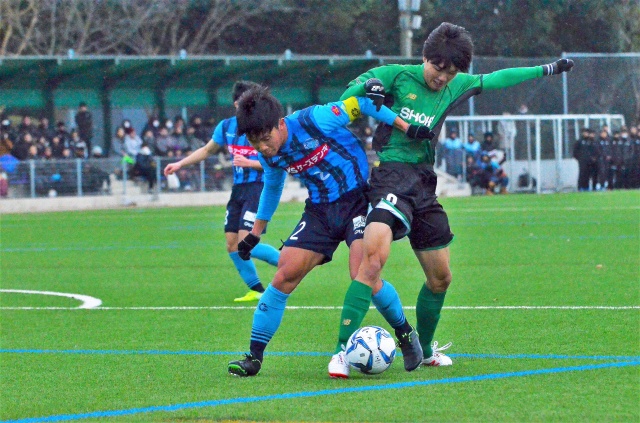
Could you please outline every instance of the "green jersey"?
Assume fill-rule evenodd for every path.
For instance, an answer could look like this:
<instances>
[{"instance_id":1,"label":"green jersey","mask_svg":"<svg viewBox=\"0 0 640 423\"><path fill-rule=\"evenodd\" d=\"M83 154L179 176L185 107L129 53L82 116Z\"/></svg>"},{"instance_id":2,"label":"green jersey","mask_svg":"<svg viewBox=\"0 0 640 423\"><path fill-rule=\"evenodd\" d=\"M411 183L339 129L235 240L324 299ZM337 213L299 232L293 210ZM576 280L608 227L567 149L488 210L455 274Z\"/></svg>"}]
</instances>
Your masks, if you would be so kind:
<instances>
[{"instance_id":1,"label":"green jersey","mask_svg":"<svg viewBox=\"0 0 640 423\"><path fill-rule=\"evenodd\" d=\"M447 115L462 102L474 95L479 94L484 90L504 88L532 79L543 76L543 66L503 69L489 74L473 75L459 72L441 91L434 91L429 88L423 77L424 65L395 65L382 66L369 70L350 82L341 99L365 95L364 84L369 78L378 78L383 83L387 95L393 96L394 103L389 107L408 123L426 125L435 133L439 132ZM414 140L409 138L401 131L395 128L391 132L389 139L378 153L381 162L428 163L433 165L435 157L435 145L438 140Z\"/></svg>"}]
</instances>

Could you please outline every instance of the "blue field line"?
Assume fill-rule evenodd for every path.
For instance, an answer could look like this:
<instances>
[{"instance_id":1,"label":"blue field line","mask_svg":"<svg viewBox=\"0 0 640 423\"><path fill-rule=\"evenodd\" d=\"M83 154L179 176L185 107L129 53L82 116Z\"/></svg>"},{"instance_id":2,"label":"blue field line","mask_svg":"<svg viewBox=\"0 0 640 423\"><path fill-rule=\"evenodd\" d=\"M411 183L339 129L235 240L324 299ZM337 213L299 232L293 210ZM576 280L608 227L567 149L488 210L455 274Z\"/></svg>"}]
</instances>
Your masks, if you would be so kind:
<instances>
[{"instance_id":1,"label":"blue field line","mask_svg":"<svg viewBox=\"0 0 640 423\"><path fill-rule=\"evenodd\" d=\"M68 421L95 418L114 417L156 412L173 412L181 410L220 406L227 405L253 403L267 401L317 397L321 396L332 395L410 388L422 386L471 382L529 376L593 370L609 368L616 368L640 365L640 361L631 361L579 366L532 370L450 378L434 380L407 382L348 388L332 389L260 396L254 397L245 397L187 403L162 406L154 406L117 410L98 411L85 413L47 416L4 421L0 423L38 423Z\"/></svg>"},{"instance_id":2,"label":"blue field line","mask_svg":"<svg viewBox=\"0 0 640 423\"><path fill-rule=\"evenodd\" d=\"M101 251L124 250L152 250L173 249L182 248L181 246L171 242L170 244L154 246L126 246L122 245L102 246L87 246L65 247L17 247L13 248L9 247L5 248L0 248L0 252L5 253L20 253L43 252L77 251Z\"/></svg>"},{"instance_id":3,"label":"blue field line","mask_svg":"<svg viewBox=\"0 0 640 423\"><path fill-rule=\"evenodd\" d=\"M29 354L72 354L89 355L93 354L98 355L194 355L217 356L231 356L242 355L242 352L217 351L197 351L181 350L177 351L159 350L91 350L87 349L71 350L35 349L0 349L0 353ZM455 358L504 359L565 359L598 360L635 361L640 361L640 356L619 356L609 355L605 356L593 355L574 355L540 354L478 354L452 353L448 356ZM329 352L265 352L265 355L272 356L297 356L328 357L333 355Z\"/></svg>"}]
</instances>

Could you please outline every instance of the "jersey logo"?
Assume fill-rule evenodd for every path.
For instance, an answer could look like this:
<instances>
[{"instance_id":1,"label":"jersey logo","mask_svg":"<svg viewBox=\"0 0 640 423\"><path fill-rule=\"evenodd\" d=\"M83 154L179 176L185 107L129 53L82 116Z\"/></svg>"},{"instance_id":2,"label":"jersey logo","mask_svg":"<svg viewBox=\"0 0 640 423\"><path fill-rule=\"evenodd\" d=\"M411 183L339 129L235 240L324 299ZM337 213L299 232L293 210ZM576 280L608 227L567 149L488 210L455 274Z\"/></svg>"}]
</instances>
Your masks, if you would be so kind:
<instances>
[{"instance_id":1,"label":"jersey logo","mask_svg":"<svg viewBox=\"0 0 640 423\"><path fill-rule=\"evenodd\" d=\"M435 116L429 116L424 113L417 113L413 110L412 110L407 107L403 107L399 112L400 117L406 121L411 121L419 123L423 125L429 126L432 122Z\"/></svg>"},{"instance_id":2,"label":"jersey logo","mask_svg":"<svg viewBox=\"0 0 640 423\"><path fill-rule=\"evenodd\" d=\"M411 100L415 100L417 99L417 95L413 93L410 93L405 97Z\"/></svg>"},{"instance_id":3,"label":"jersey logo","mask_svg":"<svg viewBox=\"0 0 640 423\"><path fill-rule=\"evenodd\" d=\"M311 168L323 160L329 152L331 150L327 144L322 144L307 156L293 163L289 166L284 169L291 174L297 174L301 172L305 171Z\"/></svg>"},{"instance_id":4,"label":"jersey logo","mask_svg":"<svg viewBox=\"0 0 640 423\"><path fill-rule=\"evenodd\" d=\"M257 152L253 147L247 146L228 145L228 152L232 155L253 156L257 156Z\"/></svg>"},{"instance_id":5,"label":"jersey logo","mask_svg":"<svg viewBox=\"0 0 640 423\"><path fill-rule=\"evenodd\" d=\"M334 105L331 107L331 111L337 116L339 116L341 115L341 111L340 110L336 105Z\"/></svg>"}]
</instances>

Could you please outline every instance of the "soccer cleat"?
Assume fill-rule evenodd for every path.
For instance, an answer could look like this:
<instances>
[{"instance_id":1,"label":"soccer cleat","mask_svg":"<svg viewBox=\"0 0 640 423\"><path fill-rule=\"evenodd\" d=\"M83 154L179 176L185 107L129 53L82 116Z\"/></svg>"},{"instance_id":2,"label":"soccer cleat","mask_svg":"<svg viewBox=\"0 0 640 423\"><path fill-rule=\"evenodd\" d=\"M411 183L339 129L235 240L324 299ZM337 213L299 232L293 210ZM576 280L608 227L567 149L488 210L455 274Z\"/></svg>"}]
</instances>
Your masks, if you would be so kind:
<instances>
[{"instance_id":1,"label":"soccer cleat","mask_svg":"<svg viewBox=\"0 0 640 423\"><path fill-rule=\"evenodd\" d=\"M338 353L333 355L328 366L328 372L330 377L335 378L341 378L345 379L349 377L350 370L350 366L346 360L346 355L344 351Z\"/></svg>"},{"instance_id":2,"label":"soccer cleat","mask_svg":"<svg viewBox=\"0 0 640 423\"><path fill-rule=\"evenodd\" d=\"M229 362L228 367L228 371L230 374L242 377L254 376L258 374L261 368L261 363L258 359L254 358L252 354L245 354L245 358L241 360Z\"/></svg>"},{"instance_id":3,"label":"soccer cleat","mask_svg":"<svg viewBox=\"0 0 640 423\"><path fill-rule=\"evenodd\" d=\"M263 294L253 290L248 291L243 297L236 298L235 297L234 302L245 302L258 301L261 297L262 295Z\"/></svg>"},{"instance_id":4,"label":"soccer cleat","mask_svg":"<svg viewBox=\"0 0 640 423\"><path fill-rule=\"evenodd\" d=\"M432 345L433 354L430 358L425 358L422 362L423 365L428 366L448 366L452 365L452 361L450 357L441 353L441 351L448 349L452 344L451 341L438 349L438 342L434 341Z\"/></svg>"},{"instance_id":5,"label":"soccer cleat","mask_svg":"<svg viewBox=\"0 0 640 423\"><path fill-rule=\"evenodd\" d=\"M403 356L405 371L412 371L419 367L423 360L423 351L419 341L418 334L415 329L412 328L411 332L401 335L398 339L397 346L401 349Z\"/></svg>"}]
</instances>

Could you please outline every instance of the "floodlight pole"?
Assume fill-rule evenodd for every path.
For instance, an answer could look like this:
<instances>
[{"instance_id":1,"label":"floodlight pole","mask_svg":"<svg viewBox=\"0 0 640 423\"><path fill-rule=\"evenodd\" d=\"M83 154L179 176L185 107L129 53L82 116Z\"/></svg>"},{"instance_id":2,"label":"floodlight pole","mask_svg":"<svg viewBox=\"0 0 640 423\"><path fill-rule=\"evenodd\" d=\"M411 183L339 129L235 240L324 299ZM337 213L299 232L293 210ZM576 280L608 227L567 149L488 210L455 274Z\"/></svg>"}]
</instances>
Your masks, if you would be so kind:
<instances>
[{"instance_id":1,"label":"floodlight pole","mask_svg":"<svg viewBox=\"0 0 640 423\"><path fill-rule=\"evenodd\" d=\"M414 13L419 11L421 0L398 0L400 36L400 51L401 55L408 58L412 57L413 29L420 29L422 17Z\"/></svg>"}]
</instances>

